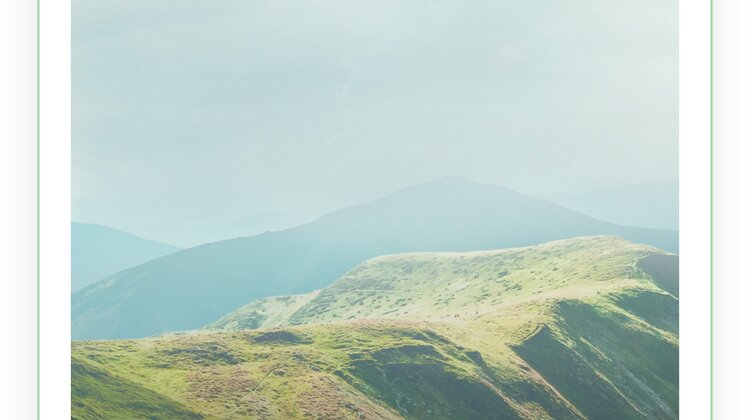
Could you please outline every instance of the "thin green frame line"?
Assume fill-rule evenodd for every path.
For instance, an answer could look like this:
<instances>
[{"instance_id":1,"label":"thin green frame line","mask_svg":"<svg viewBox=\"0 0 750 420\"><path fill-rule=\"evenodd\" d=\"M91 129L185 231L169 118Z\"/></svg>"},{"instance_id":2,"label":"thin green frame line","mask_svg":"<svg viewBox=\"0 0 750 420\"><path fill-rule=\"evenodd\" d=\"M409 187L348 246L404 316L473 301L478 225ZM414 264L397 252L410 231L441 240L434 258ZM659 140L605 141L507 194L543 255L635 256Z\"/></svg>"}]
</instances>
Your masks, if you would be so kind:
<instances>
[{"instance_id":1,"label":"thin green frame line","mask_svg":"<svg viewBox=\"0 0 750 420\"><path fill-rule=\"evenodd\" d=\"M37 104L36 121L36 187L37 191L36 204L36 240L37 244L36 257L36 337L36 380L37 384L36 395L36 402L37 420L41 419L40 410L40 389L41 385L40 380L40 0L36 0L36 100Z\"/></svg>"},{"instance_id":2,"label":"thin green frame line","mask_svg":"<svg viewBox=\"0 0 750 420\"><path fill-rule=\"evenodd\" d=\"M709 210L710 216L709 227L709 231L710 262L709 260L710 278L709 292L710 300L710 347L709 351L710 355L710 377L709 381L710 405L710 418L714 419L714 373L713 369L714 351L714 332L713 328L714 322L714 286L713 288L714 274L713 217L714 211L713 205L714 163L713 147L714 135L714 106L713 102L714 94L713 90L714 70L713 66L714 46L714 13L713 0L710 0L710 11L709 15L710 21L710 45L709 70L710 74L709 87L709 105L710 109L709 126L709 142L710 176Z\"/></svg>"}]
</instances>

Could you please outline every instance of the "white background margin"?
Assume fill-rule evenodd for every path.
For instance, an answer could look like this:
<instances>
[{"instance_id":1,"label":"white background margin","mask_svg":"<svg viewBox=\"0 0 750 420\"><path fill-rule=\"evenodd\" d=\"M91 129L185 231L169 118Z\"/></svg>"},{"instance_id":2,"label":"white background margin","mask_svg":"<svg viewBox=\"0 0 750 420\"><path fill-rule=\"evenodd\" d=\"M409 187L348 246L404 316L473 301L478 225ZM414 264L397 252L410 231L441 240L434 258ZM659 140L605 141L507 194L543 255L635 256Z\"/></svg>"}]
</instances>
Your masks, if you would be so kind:
<instances>
[{"instance_id":1,"label":"white background margin","mask_svg":"<svg viewBox=\"0 0 750 420\"><path fill-rule=\"evenodd\" d=\"M41 402L43 419L69 418L70 322L69 276L70 174L70 0L41 0L41 116L42 120L41 139L41 236L41 325ZM709 1L686 1L680 3L680 80L681 320L681 418L709 419L709 300L708 160L709 106ZM13 96L19 100L2 102L3 126L0 164L21 175L7 177L3 171L2 194L14 201L18 197L31 201L26 206L2 207L3 235L13 240L2 273L4 286L22 279L24 283L3 294L3 322L19 324L19 331L10 330L14 340L26 337L35 321L28 276L34 273L25 262L28 258L15 258L15 252L34 255L36 250L30 250L26 239L34 240L34 225L27 219L36 212L33 199L35 172L29 168L30 155L28 142L12 145L16 138L28 138L29 126L16 113L28 113L28 99L34 100L34 86L29 84L27 71L35 72L32 64L17 75L14 67L1 66L4 95L17 89L28 93ZM18 352L3 356L4 364L11 369L3 377L3 391L7 386L11 395L27 395L28 382L34 379L33 349L19 344ZM19 14L0 12L2 28L18 28L23 37L3 37L3 56L8 51L25 59L31 43L18 41L34 36L34 21L26 22L28 10L24 8ZM737 239L749 235L746 223L740 224L740 215L719 212L724 226L717 225L717 248L747 245ZM736 17L743 0L735 0L735 10L726 5L726 16L717 13L717 28L728 28L750 20L744 7L745 18ZM10 398L4 411L15 418L29 418L28 398ZM717 167L738 168L736 153L747 150L724 148L717 155ZM717 306L727 310L716 317L731 320L730 305L722 305L722 293L732 297L730 289L723 289L722 278L716 278ZM747 84L741 93L729 91L728 105L745 106L739 115L748 115L747 101L732 103L732 96L747 98ZM731 182L744 182L747 191L747 172L730 170L717 176L731 178ZM717 364L717 393L723 394L722 365ZM717 327L716 348L722 348L723 333ZM716 190L716 208L722 209L722 191ZM741 368L748 374L746 364L731 368L736 375ZM726 42L741 42L728 31ZM727 243L720 237L726 228ZM6 63L17 62L14 54ZM721 68L721 57L717 57L717 68ZM5 6L24 2L3 2ZM7 73L11 81L6 92ZM746 124L737 127L747 133ZM14 50L16 45L23 45L20 52ZM743 227L745 236L738 231L737 227ZM735 405L745 401L736 397Z\"/></svg>"}]
</instances>

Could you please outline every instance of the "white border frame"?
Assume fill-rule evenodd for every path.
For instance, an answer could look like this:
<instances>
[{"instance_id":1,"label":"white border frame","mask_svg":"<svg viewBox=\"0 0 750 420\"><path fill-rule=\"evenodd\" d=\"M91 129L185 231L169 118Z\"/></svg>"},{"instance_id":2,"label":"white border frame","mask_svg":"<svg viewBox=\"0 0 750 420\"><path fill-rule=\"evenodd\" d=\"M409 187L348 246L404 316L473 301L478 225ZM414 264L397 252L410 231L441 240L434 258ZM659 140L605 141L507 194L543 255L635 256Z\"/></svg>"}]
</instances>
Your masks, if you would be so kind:
<instances>
[{"instance_id":1,"label":"white border frame","mask_svg":"<svg viewBox=\"0 0 750 420\"><path fill-rule=\"evenodd\" d=\"M0 5L0 64L0 195L3 203L0 207L0 274L3 289L0 295L0 324L6 345L0 346L0 358L3 362L3 374L0 378L0 394L2 398L2 417L10 419L36 419L37 364L36 343L37 326L36 289L37 268L36 159L36 114L37 110L36 89L37 78L36 71L36 1L2 1Z\"/></svg>"},{"instance_id":2,"label":"white border frame","mask_svg":"<svg viewBox=\"0 0 750 420\"><path fill-rule=\"evenodd\" d=\"M71 0L40 0L40 199L40 394L41 419L67 418L70 414L70 287L71 107L71 42ZM680 409L682 418L710 419L711 372L710 367L710 234L710 59L710 1L680 2L680 125L680 247L681 295L680 328Z\"/></svg>"},{"instance_id":3,"label":"white border frame","mask_svg":"<svg viewBox=\"0 0 750 420\"><path fill-rule=\"evenodd\" d=\"M39 316L40 320L39 357L40 382L39 387L39 415L42 420L70 418L70 356L71 342L70 289L71 163L71 0L39 0L39 91L40 95L39 162L39 232L40 236L39 253L40 264L39 275Z\"/></svg>"},{"instance_id":4,"label":"white border frame","mask_svg":"<svg viewBox=\"0 0 750 420\"><path fill-rule=\"evenodd\" d=\"M711 414L711 207L711 20L711 0L679 2L679 23L679 129L680 265L680 415L682 419L711 419Z\"/></svg>"},{"instance_id":5,"label":"white border frame","mask_svg":"<svg viewBox=\"0 0 750 420\"><path fill-rule=\"evenodd\" d=\"M746 413L747 378L750 374L750 361L746 356L750 336L747 332L747 326L750 321L750 307L747 302L750 291L750 270L746 262L750 249L750 221L747 217L750 212L750 169L747 164L750 154L750 76L750 28L746 25L750 17L750 3L746 0L716 1L714 9L714 137L715 141L714 160L714 294L714 333L713 371L714 395L713 412L716 419L736 419L739 413Z\"/></svg>"}]
</instances>

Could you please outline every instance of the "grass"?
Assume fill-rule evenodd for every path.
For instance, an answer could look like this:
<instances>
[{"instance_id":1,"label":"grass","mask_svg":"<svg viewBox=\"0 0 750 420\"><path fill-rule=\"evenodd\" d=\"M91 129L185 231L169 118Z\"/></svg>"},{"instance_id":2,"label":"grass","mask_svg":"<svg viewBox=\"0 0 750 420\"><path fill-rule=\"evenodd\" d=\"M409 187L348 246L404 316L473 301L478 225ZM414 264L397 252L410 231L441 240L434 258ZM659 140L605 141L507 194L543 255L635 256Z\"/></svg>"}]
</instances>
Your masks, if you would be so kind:
<instances>
[{"instance_id":1,"label":"grass","mask_svg":"<svg viewBox=\"0 0 750 420\"><path fill-rule=\"evenodd\" d=\"M228 314L215 322L207 326L206 329L221 331L234 331L248 329L254 329L274 327L283 325L291 315L318 295L319 291L315 291L307 294L273 297L256 300L241 308Z\"/></svg>"}]
</instances>

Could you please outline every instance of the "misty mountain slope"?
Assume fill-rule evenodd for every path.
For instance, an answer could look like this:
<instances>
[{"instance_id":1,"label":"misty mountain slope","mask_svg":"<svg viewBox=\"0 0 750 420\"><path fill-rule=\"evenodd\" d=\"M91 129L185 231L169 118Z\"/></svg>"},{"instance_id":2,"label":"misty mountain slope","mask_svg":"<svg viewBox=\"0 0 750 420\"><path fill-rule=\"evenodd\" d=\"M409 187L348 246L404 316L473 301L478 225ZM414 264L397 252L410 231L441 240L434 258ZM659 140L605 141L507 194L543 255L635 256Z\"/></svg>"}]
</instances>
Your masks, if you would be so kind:
<instances>
[{"instance_id":1,"label":"misty mountain slope","mask_svg":"<svg viewBox=\"0 0 750 420\"><path fill-rule=\"evenodd\" d=\"M615 187L575 194L561 194L549 197L551 201L601 220L617 224L662 229L678 229L679 221L679 186L677 180L665 182L629 185Z\"/></svg>"},{"instance_id":2,"label":"misty mountain slope","mask_svg":"<svg viewBox=\"0 0 750 420\"><path fill-rule=\"evenodd\" d=\"M73 222L71 226L71 251L72 291L77 291L105 277L126 269L179 250L180 248L166 244L141 238L119 230L97 224L79 223Z\"/></svg>"},{"instance_id":3,"label":"misty mountain slope","mask_svg":"<svg viewBox=\"0 0 750 420\"><path fill-rule=\"evenodd\" d=\"M165 331L196 329L253 300L269 296L306 293L326 286L360 262L379 255L423 251L467 251L521 246L584 235L604 234L613 235L675 251L677 247L677 232L627 227L605 223L546 201L525 196L504 188L470 182L457 178L446 178L410 187L379 200L334 212L305 225L283 231L207 244L178 252L116 274L76 293L72 303L73 338L79 339L141 337Z\"/></svg>"},{"instance_id":4,"label":"misty mountain slope","mask_svg":"<svg viewBox=\"0 0 750 420\"><path fill-rule=\"evenodd\" d=\"M109 374L157 393L209 418L352 418L465 419L488 418L517 419L677 419L679 342L675 329L679 305L677 298L660 288L648 266L644 271L638 262L655 255L670 255L653 247L632 243L615 237L583 237L524 248L478 252L386 255L364 262L318 294L293 297L295 302L307 301L291 314L275 297L253 307L269 318L287 318L276 327L254 330L202 331L135 340L74 342L72 355ZM73 402L85 395L74 379L72 391ZM251 310L239 310L235 322L244 314L255 319Z\"/></svg>"}]
</instances>

